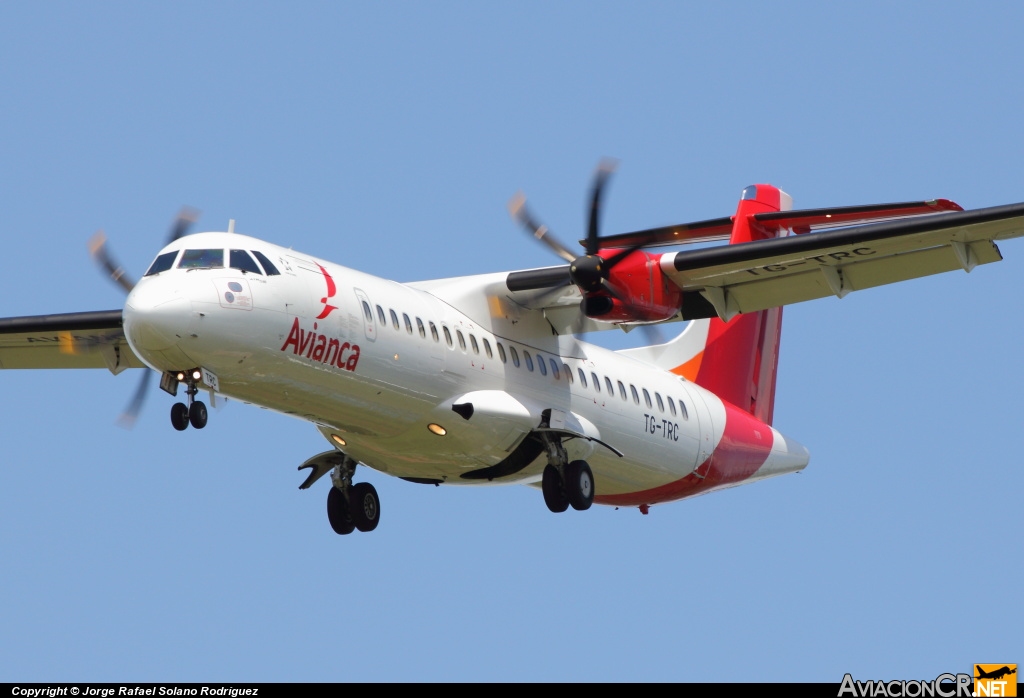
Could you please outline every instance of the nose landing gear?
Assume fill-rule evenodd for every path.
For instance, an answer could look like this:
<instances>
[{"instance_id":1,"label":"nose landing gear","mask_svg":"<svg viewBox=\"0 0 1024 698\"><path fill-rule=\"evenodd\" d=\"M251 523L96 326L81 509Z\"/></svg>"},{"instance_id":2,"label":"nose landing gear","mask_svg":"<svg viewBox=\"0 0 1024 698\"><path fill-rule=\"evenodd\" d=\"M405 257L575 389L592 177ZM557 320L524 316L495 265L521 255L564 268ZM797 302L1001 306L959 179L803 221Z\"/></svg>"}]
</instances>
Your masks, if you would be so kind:
<instances>
[{"instance_id":1,"label":"nose landing gear","mask_svg":"<svg viewBox=\"0 0 1024 698\"><path fill-rule=\"evenodd\" d=\"M198 390L197 383L201 375L198 369L184 374L178 374L186 380L187 405L179 402L171 406L171 424L177 431L184 431L190 425L196 429L201 429L206 426L208 418L208 411L206 405L201 401L194 400Z\"/></svg>"}]
</instances>

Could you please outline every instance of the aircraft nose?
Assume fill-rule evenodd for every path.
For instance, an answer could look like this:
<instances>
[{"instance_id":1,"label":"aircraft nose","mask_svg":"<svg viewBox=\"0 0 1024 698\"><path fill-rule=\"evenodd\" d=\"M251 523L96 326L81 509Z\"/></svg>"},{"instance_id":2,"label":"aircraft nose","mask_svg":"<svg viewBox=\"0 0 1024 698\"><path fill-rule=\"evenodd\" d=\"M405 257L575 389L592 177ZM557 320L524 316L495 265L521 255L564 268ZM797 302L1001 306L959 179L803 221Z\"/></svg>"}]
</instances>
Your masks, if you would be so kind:
<instances>
[{"instance_id":1,"label":"aircraft nose","mask_svg":"<svg viewBox=\"0 0 1024 698\"><path fill-rule=\"evenodd\" d=\"M190 301L165 284L147 282L138 284L129 295L124 309L123 318L125 333L133 347L143 351L161 351L174 346L188 334L188 328L192 320L192 306Z\"/></svg>"}]
</instances>

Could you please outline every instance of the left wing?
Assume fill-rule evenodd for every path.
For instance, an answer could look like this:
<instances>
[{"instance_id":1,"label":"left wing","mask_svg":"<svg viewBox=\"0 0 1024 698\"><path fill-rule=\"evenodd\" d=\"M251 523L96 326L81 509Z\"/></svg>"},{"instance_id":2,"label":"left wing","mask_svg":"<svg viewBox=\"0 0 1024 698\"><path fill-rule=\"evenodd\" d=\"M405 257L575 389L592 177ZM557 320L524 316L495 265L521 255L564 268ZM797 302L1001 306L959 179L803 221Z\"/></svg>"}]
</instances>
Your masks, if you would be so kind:
<instances>
[{"instance_id":1,"label":"left wing","mask_svg":"<svg viewBox=\"0 0 1024 698\"><path fill-rule=\"evenodd\" d=\"M854 291L959 269L970 271L978 265L1002 260L996 241L1024 235L1024 203L966 211L957 211L951 201L939 200L931 202L817 211L760 214L759 225L782 224L802 234L665 254L656 259L662 275L682 290L681 314L675 319L692 319L718 316L726 320L736 315L833 295L840 297ZM580 298L569 277L568 265L512 272L504 279L508 297L529 308L542 309L549 318L565 316L561 322L552 324L560 332L577 331L567 322ZM666 229L665 236L681 229L682 235L712 239L709 230L720 236L728 218ZM911 206L931 209L930 214L886 222L850 225L855 216L906 215ZM642 231L620 241L628 242L651 231ZM590 330L613 325L591 322Z\"/></svg>"},{"instance_id":2,"label":"left wing","mask_svg":"<svg viewBox=\"0 0 1024 698\"><path fill-rule=\"evenodd\" d=\"M8 318L0 318L0 369L93 368L106 368L116 374L127 368L147 368L130 349L124 334L121 310L111 310Z\"/></svg>"},{"instance_id":3,"label":"left wing","mask_svg":"<svg viewBox=\"0 0 1024 698\"><path fill-rule=\"evenodd\" d=\"M727 320L735 315L832 295L842 297L853 291L959 269L970 271L976 266L1003 259L995 241L1024 235L1024 203L920 217L886 223L872 224L670 254L661 257L661 270L686 293L699 293L713 308L714 313Z\"/></svg>"}]
</instances>

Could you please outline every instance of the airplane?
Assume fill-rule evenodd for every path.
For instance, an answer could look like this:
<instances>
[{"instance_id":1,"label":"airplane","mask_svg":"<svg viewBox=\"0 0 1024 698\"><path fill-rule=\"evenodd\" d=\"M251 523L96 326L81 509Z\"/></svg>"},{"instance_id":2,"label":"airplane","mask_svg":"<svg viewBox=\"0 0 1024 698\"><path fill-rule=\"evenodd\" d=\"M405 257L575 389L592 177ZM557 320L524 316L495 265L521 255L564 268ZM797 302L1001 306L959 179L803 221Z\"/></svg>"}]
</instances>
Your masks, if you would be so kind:
<instances>
[{"instance_id":1,"label":"airplane","mask_svg":"<svg viewBox=\"0 0 1024 698\"><path fill-rule=\"evenodd\" d=\"M331 528L340 535L374 530L380 521L380 498L371 483L354 481L358 464L424 486L523 484L538 488L549 511L588 510L593 503L640 509L801 470L810 462L807 449L772 426L783 306L1000 261L999 241L1024 235L1024 203L970 210L944 199L794 211L790 195L768 183L746 187L732 216L607 236L599 235L601 202L613 165L603 161L593 178L582 254L569 249L540 224L520 194L508 206L513 218L566 263L550 267L405 283L387 280L233 231L187 234L195 215L186 211L174 222L169 240L137 283L114 261L102 236L91 243L92 254L127 294L123 309L0 318L0 369L105 368L115 375L127 369L146 369L126 416L135 419L154 370L165 393L185 396L169 410L174 430L206 428L210 414L201 397L227 397L309 421L329 446L298 466L309 473L299 487L306 490L329 473L327 512ZM613 352L584 340L588 332L658 326L684 321L683 330L670 341Z\"/></svg>"},{"instance_id":2,"label":"airplane","mask_svg":"<svg viewBox=\"0 0 1024 698\"><path fill-rule=\"evenodd\" d=\"M1011 669L1010 667L1005 665L1000 668L990 672L986 672L976 665L977 674L974 678L979 679L992 679L997 680L1009 675L1016 673L1016 668Z\"/></svg>"}]
</instances>

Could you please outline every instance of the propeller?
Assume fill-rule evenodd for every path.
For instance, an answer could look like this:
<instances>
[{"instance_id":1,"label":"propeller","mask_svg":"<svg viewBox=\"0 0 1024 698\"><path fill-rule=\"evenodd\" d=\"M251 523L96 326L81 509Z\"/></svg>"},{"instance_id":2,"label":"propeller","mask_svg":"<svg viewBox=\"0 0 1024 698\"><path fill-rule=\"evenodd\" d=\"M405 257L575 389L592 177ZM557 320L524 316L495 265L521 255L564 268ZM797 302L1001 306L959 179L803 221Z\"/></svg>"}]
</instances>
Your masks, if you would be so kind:
<instances>
[{"instance_id":1,"label":"propeller","mask_svg":"<svg viewBox=\"0 0 1024 698\"><path fill-rule=\"evenodd\" d=\"M605 301L610 304L612 297L629 307L628 295L612 283L609 277L610 271L630 255L654 240L644 237L607 258L598 255L600 248L600 218L603 194L608 181L619 165L617 160L605 158L599 164L595 172L591 189L586 238L582 242L585 251L585 255L576 255L552 235L548 227L540 223L527 207L525 197L520 191L509 201L508 208L513 219L556 254L569 263L569 279L584 293L585 303L602 303L602 296L588 295L602 292L606 294ZM645 332L659 344L662 339L660 332L649 324L641 324ZM550 289L540 289L538 297L550 294Z\"/></svg>"},{"instance_id":2,"label":"propeller","mask_svg":"<svg viewBox=\"0 0 1024 698\"><path fill-rule=\"evenodd\" d=\"M108 249L106 235L100 230L88 241L88 248L92 257L113 282L120 286L126 295L135 287L135 282L116 261ZM143 406L151 379L151 370L145 370L141 377L132 399L117 420L118 424L128 429L133 427ZM171 243L186 235L191 225L197 220L199 211L188 207L182 207L171 226L166 245Z\"/></svg>"}]
</instances>

